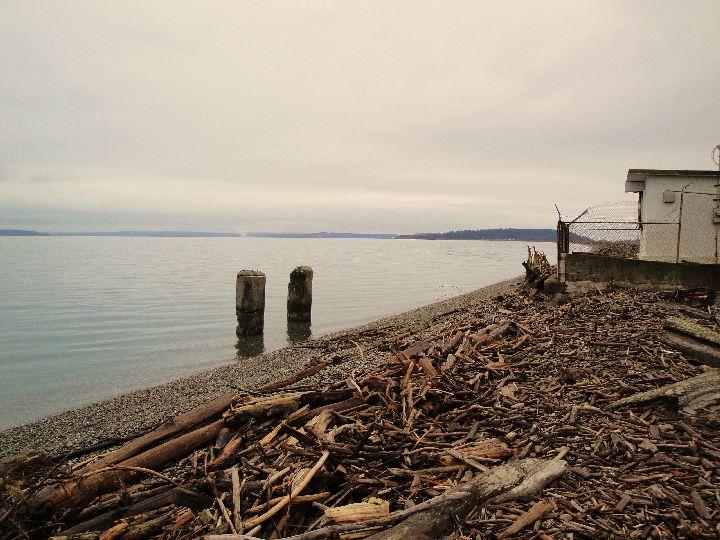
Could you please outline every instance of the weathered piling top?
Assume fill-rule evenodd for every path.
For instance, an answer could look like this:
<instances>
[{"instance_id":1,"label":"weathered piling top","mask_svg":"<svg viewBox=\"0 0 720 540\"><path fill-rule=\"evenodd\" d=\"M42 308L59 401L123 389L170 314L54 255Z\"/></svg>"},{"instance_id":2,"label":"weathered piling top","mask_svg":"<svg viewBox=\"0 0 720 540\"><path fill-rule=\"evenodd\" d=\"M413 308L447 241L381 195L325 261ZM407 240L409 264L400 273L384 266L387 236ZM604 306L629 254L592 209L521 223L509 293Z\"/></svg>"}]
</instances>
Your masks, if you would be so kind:
<instances>
[{"instance_id":1,"label":"weathered piling top","mask_svg":"<svg viewBox=\"0 0 720 540\"><path fill-rule=\"evenodd\" d=\"M242 270L237 273L238 278L239 277L265 277L265 274L263 272L256 270Z\"/></svg>"}]
</instances>

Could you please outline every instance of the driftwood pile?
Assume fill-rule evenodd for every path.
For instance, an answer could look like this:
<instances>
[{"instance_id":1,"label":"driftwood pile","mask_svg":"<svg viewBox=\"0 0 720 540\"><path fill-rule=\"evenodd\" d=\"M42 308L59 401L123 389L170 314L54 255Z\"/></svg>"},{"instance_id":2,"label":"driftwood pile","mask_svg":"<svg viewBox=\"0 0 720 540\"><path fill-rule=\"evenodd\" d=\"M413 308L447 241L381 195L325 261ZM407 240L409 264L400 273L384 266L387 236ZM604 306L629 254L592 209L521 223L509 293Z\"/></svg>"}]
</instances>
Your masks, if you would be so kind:
<instances>
[{"instance_id":1,"label":"driftwood pile","mask_svg":"<svg viewBox=\"0 0 720 540\"><path fill-rule=\"evenodd\" d=\"M528 256L526 261L521 263L525 269L526 273L525 279L527 287L531 289L542 289L544 282L555 273L555 267L550 264L545 254L536 250L533 246L528 246Z\"/></svg>"},{"instance_id":2,"label":"driftwood pile","mask_svg":"<svg viewBox=\"0 0 720 540\"><path fill-rule=\"evenodd\" d=\"M718 371L704 364L707 356L667 345L663 324L677 337L695 331L695 340L717 353L717 322L711 310L692 312L656 293L620 290L588 292L565 303L549 302L521 290L496 299L494 317L461 311L434 339L390 344L386 363L325 388L302 387L303 378L328 366L323 362L290 379L244 395L224 395L107 454L82 462L52 461L31 452L2 462L4 509L0 509L0 527L5 537L132 538L290 538L306 540L328 538L634 538L716 538L720 533L720 433Z\"/></svg>"}]
</instances>

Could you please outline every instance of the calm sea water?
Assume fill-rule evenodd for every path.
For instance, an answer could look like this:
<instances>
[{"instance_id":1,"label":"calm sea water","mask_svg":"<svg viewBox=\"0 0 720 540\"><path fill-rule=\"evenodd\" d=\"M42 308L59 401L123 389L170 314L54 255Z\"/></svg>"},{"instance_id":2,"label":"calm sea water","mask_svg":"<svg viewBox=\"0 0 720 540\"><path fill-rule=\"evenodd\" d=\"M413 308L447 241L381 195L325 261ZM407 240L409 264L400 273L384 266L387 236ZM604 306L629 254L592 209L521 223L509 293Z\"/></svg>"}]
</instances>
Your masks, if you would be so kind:
<instances>
[{"instance_id":1,"label":"calm sea water","mask_svg":"<svg viewBox=\"0 0 720 540\"><path fill-rule=\"evenodd\" d=\"M22 423L136 389L155 385L230 362L242 361L241 357L257 348L271 350L288 344L285 308L289 272L297 265L307 264L314 268L313 337L453 296L521 273L527 247L521 242L383 240L348 239L177 238L38 237L0 238L0 428ZM235 332L235 273L242 269L259 269L267 274L265 334L263 343L238 344ZM548 254L555 252L553 244L536 244Z\"/></svg>"}]
</instances>

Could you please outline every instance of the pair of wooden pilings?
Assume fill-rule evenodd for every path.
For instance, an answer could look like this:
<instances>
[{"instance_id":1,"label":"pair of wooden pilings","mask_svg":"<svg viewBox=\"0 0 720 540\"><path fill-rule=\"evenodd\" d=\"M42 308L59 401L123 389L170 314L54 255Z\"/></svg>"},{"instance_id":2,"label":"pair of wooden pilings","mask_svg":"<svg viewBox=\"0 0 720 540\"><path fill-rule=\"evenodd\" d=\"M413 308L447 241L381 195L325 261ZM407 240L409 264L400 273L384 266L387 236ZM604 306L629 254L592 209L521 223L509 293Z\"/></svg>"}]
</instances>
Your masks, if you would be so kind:
<instances>
[{"instance_id":1,"label":"pair of wooden pilings","mask_svg":"<svg viewBox=\"0 0 720 540\"><path fill-rule=\"evenodd\" d=\"M237 273L236 290L236 312L238 323L236 331L238 336L255 336L263 334L264 322L266 276L263 272L252 270L244 270ZM298 323L310 323L311 319L313 269L307 266L299 266L291 272L288 287L287 310L287 318L289 322Z\"/></svg>"}]
</instances>

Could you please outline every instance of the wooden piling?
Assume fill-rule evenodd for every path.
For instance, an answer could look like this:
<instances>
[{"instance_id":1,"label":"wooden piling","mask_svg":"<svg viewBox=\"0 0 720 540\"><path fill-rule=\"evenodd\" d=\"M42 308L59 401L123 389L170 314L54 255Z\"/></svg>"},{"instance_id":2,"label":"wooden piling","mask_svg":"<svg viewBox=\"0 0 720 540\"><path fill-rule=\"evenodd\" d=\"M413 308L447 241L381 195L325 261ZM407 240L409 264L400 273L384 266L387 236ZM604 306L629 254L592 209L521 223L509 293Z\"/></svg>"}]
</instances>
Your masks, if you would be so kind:
<instances>
[{"instance_id":1,"label":"wooden piling","mask_svg":"<svg viewBox=\"0 0 720 540\"><path fill-rule=\"evenodd\" d=\"M264 325L265 293L266 275L262 272L251 270L244 270L237 273L236 290L236 312L238 323L236 332L238 336L254 336L262 334Z\"/></svg>"},{"instance_id":2,"label":"wooden piling","mask_svg":"<svg viewBox=\"0 0 720 540\"><path fill-rule=\"evenodd\" d=\"M312 291L313 270L308 266L297 266L291 273L288 288L287 313L288 321L308 323L311 321Z\"/></svg>"}]
</instances>

